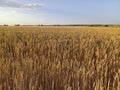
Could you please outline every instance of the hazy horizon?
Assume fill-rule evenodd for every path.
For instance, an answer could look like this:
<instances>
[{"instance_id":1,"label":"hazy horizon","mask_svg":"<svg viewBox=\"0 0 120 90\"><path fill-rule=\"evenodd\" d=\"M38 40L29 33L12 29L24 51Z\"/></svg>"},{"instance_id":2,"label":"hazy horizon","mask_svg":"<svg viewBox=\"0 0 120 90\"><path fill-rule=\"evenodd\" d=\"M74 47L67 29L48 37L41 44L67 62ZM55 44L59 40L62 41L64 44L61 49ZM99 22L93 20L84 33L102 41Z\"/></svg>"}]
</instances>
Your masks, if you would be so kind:
<instances>
[{"instance_id":1,"label":"hazy horizon","mask_svg":"<svg viewBox=\"0 0 120 90\"><path fill-rule=\"evenodd\" d=\"M52 0L54 1L44 0L25 0L27 1L22 0L16 1L18 0L0 0L0 23L1 25L6 24L12 25L16 24L27 25L32 25L47 24L51 24L49 25L56 24L120 24L120 20L119 15L120 17L120 13L119 11L120 7L119 5L120 1L116 0L108 0L104 1L104 0L99 1L91 0L75 0L77 1L69 0L62 0L58 1Z\"/></svg>"}]
</instances>

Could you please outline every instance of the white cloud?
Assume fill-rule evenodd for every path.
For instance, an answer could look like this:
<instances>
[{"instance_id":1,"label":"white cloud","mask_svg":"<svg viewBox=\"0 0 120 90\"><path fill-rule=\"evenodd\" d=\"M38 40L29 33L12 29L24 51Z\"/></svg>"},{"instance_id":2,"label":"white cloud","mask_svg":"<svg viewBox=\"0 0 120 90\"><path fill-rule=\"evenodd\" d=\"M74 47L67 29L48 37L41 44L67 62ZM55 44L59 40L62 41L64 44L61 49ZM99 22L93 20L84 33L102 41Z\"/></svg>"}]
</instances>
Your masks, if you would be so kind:
<instances>
[{"instance_id":1,"label":"white cloud","mask_svg":"<svg viewBox=\"0 0 120 90\"><path fill-rule=\"evenodd\" d=\"M14 11L16 10L11 8L6 9L4 8L0 8L0 23L1 25L6 24L12 25L17 24L22 24L20 25L29 24L27 25L31 24L29 25L36 24L37 25L45 22L44 17L45 19L45 15L44 14L38 15L36 13L34 14L28 14L20 12L16 11L18 10ZM42 18L39 18L40 17Z\"/></svg>"},{"instance_id":2,"label":"white cloud","mask_svg":"<svg viewBox=\"0 0 120 90\"><path fill-rule=\"evenodd\" d=\"M40 8L44 6L43 4L35 3L28 3L30 4L26 4L22 6L22 8L26 8L31 9Z\"/></svg>"},{"instance_id":3,"label":"white cloud","mask_svg":"<svg viewBox=\"0 0 120 90\"><path fill-rule=\"evenodd\" d=\"M6 7L17 8L21 6L21 4L16 2L17 1L11 0L0 0L0 7Z\"/></svg>"},{"instance_id":4,"label":"white cloud","mask_svg":"<svg viewBox=\"0 0 120 90\"><path fill-rule=\"evenodd\" d=\"M18 3L17 0L0 0L0 7L4 7L15 8L25 8L30 9L39 8L43 7L43 4L38 3L34 3L26 4Z\"/></svg>"}]
</instances>

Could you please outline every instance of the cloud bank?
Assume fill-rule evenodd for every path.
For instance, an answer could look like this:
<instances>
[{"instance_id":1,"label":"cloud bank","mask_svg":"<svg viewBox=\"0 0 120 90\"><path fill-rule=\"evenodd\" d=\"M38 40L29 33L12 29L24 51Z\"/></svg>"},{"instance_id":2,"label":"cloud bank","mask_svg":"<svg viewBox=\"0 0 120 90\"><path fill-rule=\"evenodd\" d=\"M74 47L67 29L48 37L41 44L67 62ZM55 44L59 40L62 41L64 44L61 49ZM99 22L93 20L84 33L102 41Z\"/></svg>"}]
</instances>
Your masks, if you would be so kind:
<instances>
[{"instance_id":1,"label":"cloud bank","mask_svg":"<svg viewBox=\"0 0 120 90\"><path fill-rule=\"evenodd\" d=\"M21 7L24 8L29 8L30 9L39 8L43 7L43 4L35 3L28 3L30 4L26 4Z\"/></svg>"},{"instance_id":2,"label":"cloud bank","mask_svg":"<svg viewBox=\"0 0 120 90\"><path fill-rule=\"evenodd\" d=\"M17 8L21 6L22 5L12 0L0 0L0 7L6 7Z\"/></svg>"},{"instance_id":3,"label":"cloud bank","mask_svg":"<svg viewBox=\"0 0 120 90\"><path fill-rule=\"evenodd\" d=\"M4 7L13 8L21 8L32 9L39 8L43 7L43 4L37 3L30 3L26 4L18 3L17 0L0 0L0 7Z\"/></svg>"}]
</instances>

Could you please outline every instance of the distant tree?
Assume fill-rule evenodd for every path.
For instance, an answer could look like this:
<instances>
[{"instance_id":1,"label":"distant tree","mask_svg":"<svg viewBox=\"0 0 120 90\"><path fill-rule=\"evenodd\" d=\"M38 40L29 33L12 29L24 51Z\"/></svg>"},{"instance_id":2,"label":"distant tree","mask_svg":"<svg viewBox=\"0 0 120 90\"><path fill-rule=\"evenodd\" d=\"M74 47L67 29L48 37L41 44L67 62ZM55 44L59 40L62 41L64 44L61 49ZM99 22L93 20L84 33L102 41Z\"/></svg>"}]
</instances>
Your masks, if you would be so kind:
<instances>
[{"instance_id":1,"label":"distant tree","mask_svg":"<svg viewBox=\"0 0 120 90\"><path fill-rule=\"evenodd\" d=\"M20 26L20 24L15 24L15 26Z\"/></svg>"},{"instance_id":2,"label":"distant tree","mask_svg":"<svg viewBox=\"0 0 120 90\"><path fill-rule=\"evenodd\" d=\"M42 23L41 26L44 26Z\"/></svg>"},{"instance_id":3,"label":"distant tree","mask_svg":"<svg viewBox=\"0 0 120 90\"><path fill-rule=\"evenodd\" d=\"M9 26L6 24L2 25L5 26Z\"/></svg>"},{"instance_id":4,"label":"distant tree","mask_svg":"<svg viewBox=\"0 0 120 90\"><path fill-rule=\"evenodd\" d=\"M43 26L43 24L39 24L38 26Z\"/></svg>"},{"instance_id":5,"label":"distant tree","mask_svg":"<svg viewBox=\"0 0 120 90\"><path fill-rule=\"evenodd\" d=\"M110 25L105 25L105 27L108 27Z\"/></svg>"},{"instance_id":6,"label":"distant tree","mask_svg":"<svg viewBox=\"0 0 120 90\"><path fill-rule=\"evenodd\" d=\"M95 25L88 25L92 27Z\"/></svg>"}]
</instances>

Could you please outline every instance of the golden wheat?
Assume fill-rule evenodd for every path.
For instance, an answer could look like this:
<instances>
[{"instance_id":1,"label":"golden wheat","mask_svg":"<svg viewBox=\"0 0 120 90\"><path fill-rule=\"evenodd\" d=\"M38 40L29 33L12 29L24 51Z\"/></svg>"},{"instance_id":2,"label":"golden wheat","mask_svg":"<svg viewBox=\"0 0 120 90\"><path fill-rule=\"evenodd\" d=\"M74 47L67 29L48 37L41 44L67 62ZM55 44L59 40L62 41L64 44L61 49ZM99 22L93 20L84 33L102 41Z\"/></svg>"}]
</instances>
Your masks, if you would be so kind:
<instances>
[{"instance_id":1,"label":"golden wheat","mask_svg":"<svg viewBox=\"0 0 120 90\"><path fill-rule=\"evenodd\" d=\"M120 90L120 28L104 27L25 27L21 26L19 27L0 27L0 90Z\"/></svg>"}]
</instances>

